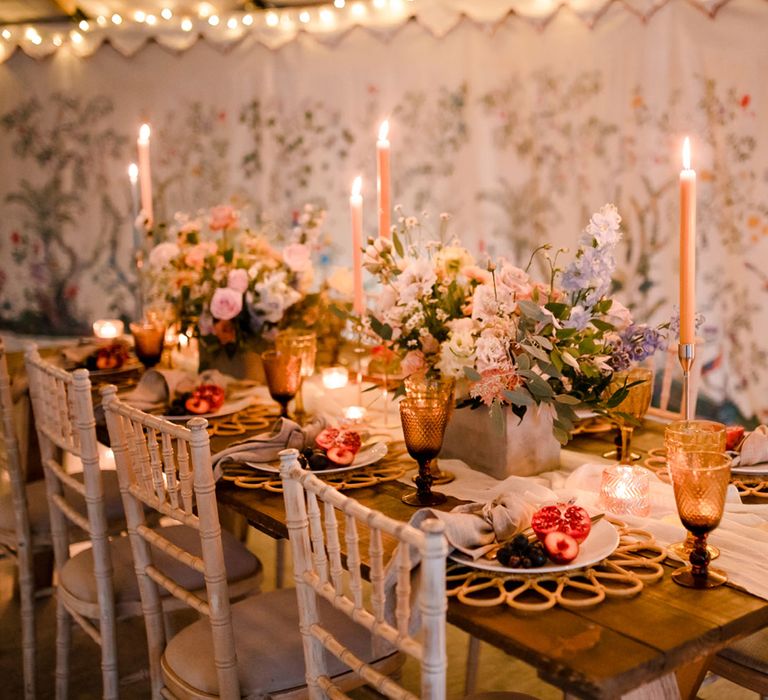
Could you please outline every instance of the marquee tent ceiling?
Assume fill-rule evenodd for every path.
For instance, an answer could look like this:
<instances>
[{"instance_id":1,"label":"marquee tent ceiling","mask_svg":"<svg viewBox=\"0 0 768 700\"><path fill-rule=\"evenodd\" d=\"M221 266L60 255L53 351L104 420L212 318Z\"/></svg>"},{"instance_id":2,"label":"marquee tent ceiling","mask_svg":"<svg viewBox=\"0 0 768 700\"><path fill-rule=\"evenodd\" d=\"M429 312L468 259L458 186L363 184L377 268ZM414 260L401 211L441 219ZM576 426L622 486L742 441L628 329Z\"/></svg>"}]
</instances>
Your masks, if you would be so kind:
<instances>
[{"instance_id":1,"label":"marquee tent ceiling","mask_svg":"<svg viewBox=\"0 0 768 700\"><path fill-rule=\"evenodd\" d=\"M8 59L17 48L33 58L43 58L61 49L80 57L90 56L106 41L125 56L133 55L150 40L174 51L185 51L202 38L224 49L237 43L259 43L271 49L277 49L304 33L333 44L355 27L362 26L385 40L409 19L417 21L435 36L443 36L465 18L491 29L511 14L542 29L560 12L571 12L591 28L610 10L620 8L646 23L663 6L673 0L326 0L58 0L0 0L0 63ZM687 2L712 17L731 0L679 0Z\"/></svg>"}]
</instances>

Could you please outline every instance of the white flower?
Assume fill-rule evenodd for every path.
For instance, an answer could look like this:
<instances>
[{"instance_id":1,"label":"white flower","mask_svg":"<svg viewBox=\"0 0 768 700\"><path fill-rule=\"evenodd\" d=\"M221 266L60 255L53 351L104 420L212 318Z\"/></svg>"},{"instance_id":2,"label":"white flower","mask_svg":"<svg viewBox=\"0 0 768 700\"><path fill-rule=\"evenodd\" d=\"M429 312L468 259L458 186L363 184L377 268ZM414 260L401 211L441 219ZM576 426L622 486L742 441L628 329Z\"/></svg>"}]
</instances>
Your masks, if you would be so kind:
<instances>
[{"instance_id":1,"label":"white flower","mask_svg":"<svg viewBox=\"0 0 768 700\"><path fill-rule=\"evenodd\" d=\"M476 369L481 372L485 370L500 367L509 361L507 343L504 339L499 337L492 331L483 331L476 343Z\"/></svg>"},{"instance_id":2,"label":"white flower","mask_svg":"<svg viewBox=\"0 0 768 700\"><path fill-rule=\"evenodd\" d=\"M395 286L400 295L400 299L406 303L432 294L432 290L437 278L434 268L429 260L414 260L409 263L395 281Z\"/></svg>"},{"instance_id":3,"label":"white flower","mask_svg":"<svg viewBox=\"0 0 768 700\"><path fill-rule=\"evenodd\" d=\"M326 280L329 288L336 292L341 296L345 298L351 297L353 293L353 277L350 269L343 267L334 267L331 271Z\"/></svg>"},{"instance_id":4,"label":"white flower","mask_svg":"<svg viewBox=\"0 0 768 700\"><path fill-rule=\"evenodd\" d=\"M592 243L590 239L594 239L598 246L613 245L619 241L621 237L620 226L621 218L614 204L606 204L597 212L593 214L585 230L585 237L588 239L582 241L586 244Z\"/></svg>"},{"instance_id":5,"label":"white flower","mask_svg":"<svg viewBox=\"0 0 768 700\"><path fill-rule=\"evenodd\" d=\"M440 346L440 358L437 365L443 375L459 378L464 377L464 366L474 366L475 341L471 330L466 329L451 333L446 341Z\"/></svg>"},{"instance_id":6,"label":"white flower","mask_svg":"<svg viewBox=\"0 0 768 700\"><path fill-rule=\"evenodd\" d=\"M283 251L283 259L286 264L291 270L301 272L306 271L311 265L311 253L309 247L300 243L295 243L285 247Z\"/></svg>"},{"instance_id":7,"label":"white flower","mask_svg":"<svg viewBox=\"0 0 768 700\"><path fill-rule=\"evenodd\" d=\"M180 254L180 248L176 243L170 242L162 242L156 246L150 251L149 258L149 263L152 268L157 269L161 269L165 267L175 258Z\"/></svg>"},{"instance_id":8,"label":"white flower","mask_svg":"<svg viewBox=\"0 0 768 700\"><path fill-rule=\"evenodd\" d=\"M604 320L613 325L616 330L620 331L626 329L632 322L631 312L622 303L615 299L613 299L612 304L609 310L604 316Z\"/></svg>"},{"instance_id":9,"label":"white flower","mask_svg":"<svg viewBox=\"0 0 768 700\"><path fill-rule=\"evenodd\" d=\"M467 249L458 245L449 245L441 249L437 252L435 264L437 268L447 275L454 276L460 273L462 269L474 265L474 259Z\"/></svg>"},{"instance_id":10,"label":"white flower","mask_svg":"<svg viewBox=\"0 0 768 700\"><path fill-rule=\"evenodd\" d=\"M419 222L417 218L413 216L410 216L405 218L404 224L407 229L412 229L418 226Z\"/></svg>"}]
</instances>

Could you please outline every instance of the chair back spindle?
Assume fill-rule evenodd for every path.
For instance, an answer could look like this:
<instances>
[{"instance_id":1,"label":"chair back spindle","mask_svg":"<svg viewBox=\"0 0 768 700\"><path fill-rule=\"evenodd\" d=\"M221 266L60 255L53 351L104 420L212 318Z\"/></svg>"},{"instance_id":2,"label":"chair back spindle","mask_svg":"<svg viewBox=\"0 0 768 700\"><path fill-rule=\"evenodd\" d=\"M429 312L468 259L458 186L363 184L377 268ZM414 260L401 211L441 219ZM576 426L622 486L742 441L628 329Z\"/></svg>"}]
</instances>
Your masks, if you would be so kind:
<instances>
[{"instance_id":1,"label":"chair back spindle","mask_svg":"<svg viewBox=\"0 0 768 700\"><path fill-rule=\"evenodd\" d=\"M327 673L326 653L331 653L384 696L404 700L416 697L392 678L381 673L341 644L331 628L325 627L318 613L318 599L323 598L371 633L375 651L394 648L415 658L421 666L421 698L436 700L444 698L446 690L446 646L445 632L447 601L445 586L445 561L447 549L443 523L433 519L426 520L420 529L370 509L325 483L299 466L296 449L281 452L281 473L293 562L309 698L348 697ZM362 581L364 562L368 563L371 585L370 595L366 596ZM397 542L392 559L385 565L385 543ZM412 585L415 558L419 560L419 584ZM417 604L412 601L414 589L418 591ZM340 544L343 540L345 549L343 558Z\"/></svg>"}]
</instances>

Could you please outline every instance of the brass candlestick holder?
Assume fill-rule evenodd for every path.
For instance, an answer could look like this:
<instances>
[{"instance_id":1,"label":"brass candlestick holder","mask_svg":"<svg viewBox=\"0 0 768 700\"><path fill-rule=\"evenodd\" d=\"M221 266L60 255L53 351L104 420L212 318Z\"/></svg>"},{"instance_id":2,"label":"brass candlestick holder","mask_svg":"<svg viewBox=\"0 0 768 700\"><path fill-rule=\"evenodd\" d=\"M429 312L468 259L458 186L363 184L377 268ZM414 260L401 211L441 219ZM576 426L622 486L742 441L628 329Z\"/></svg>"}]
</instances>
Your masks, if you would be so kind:
<instances>
[{"instance_id":1,"label":"brass candlestick holder","mask_svg":"<svg viewBox=\"0 0 768 700\"><path fill-rule=\"evenodd\" d=\"M686 421L694 420L695 406L691 399L691 372L695 359L695 343L679 343L678 350L678 356L681 366L683 375L682 394L682 415Z\"/></svg>"}]
</instances>

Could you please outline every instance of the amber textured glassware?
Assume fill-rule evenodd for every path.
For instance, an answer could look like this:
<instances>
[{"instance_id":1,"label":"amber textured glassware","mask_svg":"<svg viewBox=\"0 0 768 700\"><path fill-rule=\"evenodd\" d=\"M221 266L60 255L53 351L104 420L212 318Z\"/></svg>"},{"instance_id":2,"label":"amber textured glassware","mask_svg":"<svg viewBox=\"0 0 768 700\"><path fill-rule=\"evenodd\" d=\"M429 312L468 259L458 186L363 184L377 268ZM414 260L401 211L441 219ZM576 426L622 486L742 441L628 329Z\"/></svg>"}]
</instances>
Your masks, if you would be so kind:
<instances>
[{"instance_id":1,"label":"amber textured glassware","mask_svg":"<svg viewBox=\"0 0 768 700\"><path fill-rule=\"evenodd\" d=\"M726 426L719 422L704 420L681 420L670 423L665 429L665 447L668 463L672 454L678 451L695 451L724 452L726 447ZM685 540L671 544L667 549L683 561L688 560L694 545L694 536L687 532ZM711 560L719 557L719 550L710 543L707 547Z\"/></svg>"},{"instance_id":2,"label":"amber textured glassware","mask_svg":"<svg viewBox=\"0 0 768 700\"><path fill-rule=\"evenodd\" d=\"M417 490L403 496L402 500L409 505L418 506L438 505L447 499L444 494L432 492L433 477L428 464L439 455L451 410L450 403L440 399L417 399L406 397L400 403L400 415L406 447L411 457L419 463L419 471L415 480Z\"/></svg>"},{"instance_id":3,"label":"amber textured glassware","mask_svg":"<svg viewBox=\"0 0 768 700\"><path fill-rule=\"evenodd\" d=\"M276 350L286 354L298 356L301 362L301 370L302 384L304 377L311 377L315 370L317 347L317 337L315 332L293 329L287 329L278 332L275 341ZM295 412L300 420L305 414L301 384L295 396Z\"/></svg>"},{"instance_id":4,"label":"amber textured glassware","mask_svg":"<svg viewBox=\"0 0 768 700\"><path fill-rule=\"evenodd\" d=\"M650 406L653 388L653 370L641 367L636 367L624 372L615 373L609 388L609 395L618 390L626 384L631 386L626 397L615 409L611 417L617 424L620 430L621 444L620 452L612 451L603 455L611 458L615 457L626 464L639 459L641 455L631 453L631 442L634 426L619 414L626 414L639 421L643 419Z\"/></svg>"},{"instance_id":5,"label":"amber textured glassware","mask_svg":"<svg viewBox=\"0 0 768 700\"><path fill-rule=\"evenodd\" d=\"M683 525L694 537L694 545L689 557L690 565L676 570L671 577L680 585L697 588L710 588L721 585L728 580L724 571L709 568L710 556L706 544L707 535L718 526L723 514L726 492L730 478L731 457L721 452L705 451L680 451L673 452L668 461L678 512Z\"/></svg>"},{"instance_id":6,"label":"amber textured glassware","mask_svg":"<svg viewBox=\"0 0 768 700\"><path fill-rule=\"evenodd\" d=\"M164 321L153 318L148 318L138 322L130 322L130 328L134 341L134 352L141 363L148 369L158 364L163 354L164 346L166 325Z\"/></svg>"},{"instance_id":7,"label":"amber textured glassware","mask_svg":"<svg viewBox=\"0 0 768 700\"><path fill-rule=\"evenodd\" d=\"M281 405L281 417L288 417L288 404L296 395L299 390L301 382L301 371L302 365L300 356L270 350L261 354L268 387L271 397Z\"/></svg>"},{"instance_id":8,"label":"amber textured glassware","mask_svg":"<svg viewBox=\"0 0 768 700\"><path fill-rule=\"evenodd\" d=\"M405 394L408 398L420 400L436 400L446 402L449 407L449 419L453 411L455 390L455 379L451 377L444 377L430 378L425 375L412 375L404 379ZM452 472L440 469L436 460L431 460L429 467L433 478L433 483L438 485L452 482L456 478Z\"/></svg>"}]
</instances>

